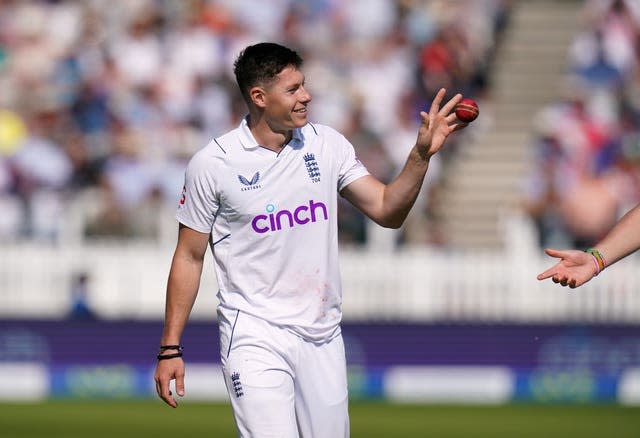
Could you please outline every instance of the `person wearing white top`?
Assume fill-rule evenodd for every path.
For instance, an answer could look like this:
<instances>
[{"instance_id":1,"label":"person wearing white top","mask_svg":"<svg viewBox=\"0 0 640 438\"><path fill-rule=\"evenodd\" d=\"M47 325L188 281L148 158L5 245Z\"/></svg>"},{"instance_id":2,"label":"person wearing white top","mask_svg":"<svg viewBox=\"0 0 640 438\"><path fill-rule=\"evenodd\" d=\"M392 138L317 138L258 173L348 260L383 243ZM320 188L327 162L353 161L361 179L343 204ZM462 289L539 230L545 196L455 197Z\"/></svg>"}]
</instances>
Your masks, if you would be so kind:
<instances>
[{"instance_id":1,"label":"person wearing white top","mask_svg":"<svg viewBox=\"0 0 640 438\"><path fill-rule=\"evenodd\" d=\"M306 89L301 57L292 49L273 43L261 43L246 47L235 61L234 73L250 112L237 128L215 139L195 154L187 167L183 192L176 216L179 222L178 241L168 279L165 320L155 377L157 393L169 406L178 407L168 384L175 379L177 396L184 396L184 367L180 339L198 292L204 257L208 245L212 250L218 283L220 342L222 369L240 436L317 437L349 437L348 401L345 353L340 329L342 295L338 264L337 193L344 197L382 227L400 228L419 193L431 157L438 152L451 133L466 126L452 112L462 96L458 93L441 107L446 91L438 92L428 113L422 112L416 143L399 175L387 186L370 175L357 158L352 144L334 129L308 121L308 106L312 98Z\"/></svg>"}]
</instances>

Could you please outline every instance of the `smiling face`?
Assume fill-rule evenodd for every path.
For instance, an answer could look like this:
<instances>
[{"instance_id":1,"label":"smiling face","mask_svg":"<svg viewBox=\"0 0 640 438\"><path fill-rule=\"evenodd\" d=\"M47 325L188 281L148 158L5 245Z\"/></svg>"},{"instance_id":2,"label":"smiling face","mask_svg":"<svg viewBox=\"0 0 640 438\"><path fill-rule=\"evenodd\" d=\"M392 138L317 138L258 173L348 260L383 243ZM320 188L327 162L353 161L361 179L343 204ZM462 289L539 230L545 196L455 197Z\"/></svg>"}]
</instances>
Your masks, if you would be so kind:
<instances>
[{"instance_id":1,"label":"smiling face","mask_svg":"<svg viewBox=\"0 0 640 438\"><path fill-rule=\"evenodd\" d=\"M254 87L249 91L254 104L262 110L264 118L274 132L290 131L293 129L303 127L307 122L307 105L313 99L304 86L305 78L301 71L292 66L284 68L269 84Z\"/></svg>"}]
</instances>

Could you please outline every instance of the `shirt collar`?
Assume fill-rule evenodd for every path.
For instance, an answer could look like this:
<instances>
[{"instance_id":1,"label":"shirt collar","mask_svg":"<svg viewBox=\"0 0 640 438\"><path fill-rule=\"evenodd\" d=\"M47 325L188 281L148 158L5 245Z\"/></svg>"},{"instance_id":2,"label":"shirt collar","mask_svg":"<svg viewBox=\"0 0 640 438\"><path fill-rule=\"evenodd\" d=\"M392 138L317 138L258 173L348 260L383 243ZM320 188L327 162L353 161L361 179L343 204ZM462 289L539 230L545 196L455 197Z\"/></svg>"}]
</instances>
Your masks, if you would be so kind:
<instances>
[{"instance_id":1,"label":"shirt collar","mask_svg":"<svg viewBox=\"0 0 640 438\"><path fill-rule=\"evenodd\" d=\"M248 115L242 119L239 128L239 139L243 147L248 150L256 149L260 146L255 139L249 128L248 123ZM290 144L295 147L300 147L303 142L303 134L301 128L297 128L292 131L292 138L289 143Z\"/></svg>"}]
</instances>

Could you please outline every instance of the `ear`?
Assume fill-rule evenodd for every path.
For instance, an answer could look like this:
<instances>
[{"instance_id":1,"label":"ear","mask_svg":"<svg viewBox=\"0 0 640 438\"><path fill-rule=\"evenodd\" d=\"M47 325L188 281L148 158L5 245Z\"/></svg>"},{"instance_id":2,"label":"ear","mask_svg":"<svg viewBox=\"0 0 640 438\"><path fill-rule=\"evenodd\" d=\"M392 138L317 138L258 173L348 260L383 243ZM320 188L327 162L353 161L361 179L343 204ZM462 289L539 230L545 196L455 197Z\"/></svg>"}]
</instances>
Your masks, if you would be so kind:
<instances>
[{"instance_id":1,"label":"ear","mask_svg":"<svg viewBox=\"0 0 640 438\"><path fill-rule=\"evenodd\" d=\"M249 94L250 98L254 105L260 108L264 108L266 105L266 92L263 87L258 86L254 86L249 90Z\"/></svg>"}]
</instances>

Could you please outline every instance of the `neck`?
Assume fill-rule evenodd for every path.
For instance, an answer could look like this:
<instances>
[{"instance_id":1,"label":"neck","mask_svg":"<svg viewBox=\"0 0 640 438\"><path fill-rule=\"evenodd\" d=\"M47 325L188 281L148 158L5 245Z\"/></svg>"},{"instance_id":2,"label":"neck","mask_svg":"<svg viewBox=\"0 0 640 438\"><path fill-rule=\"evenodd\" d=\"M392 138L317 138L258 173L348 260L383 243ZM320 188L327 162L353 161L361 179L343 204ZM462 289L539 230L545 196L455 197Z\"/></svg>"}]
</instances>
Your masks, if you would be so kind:
<instances>
[{"instance_id":1,"label":"neck","mask_svg":"<svg viewBox=\"0 0 640 438\"><path fill-rule=\"evenodd\" d=\"M292 137L292 130L276 130L268 124L268 122L263 118L256 118L249 116L248 125L251 132L258 144L263 147L276 152L280 152L285 145Z\"/></svg>"}]
</instances>

